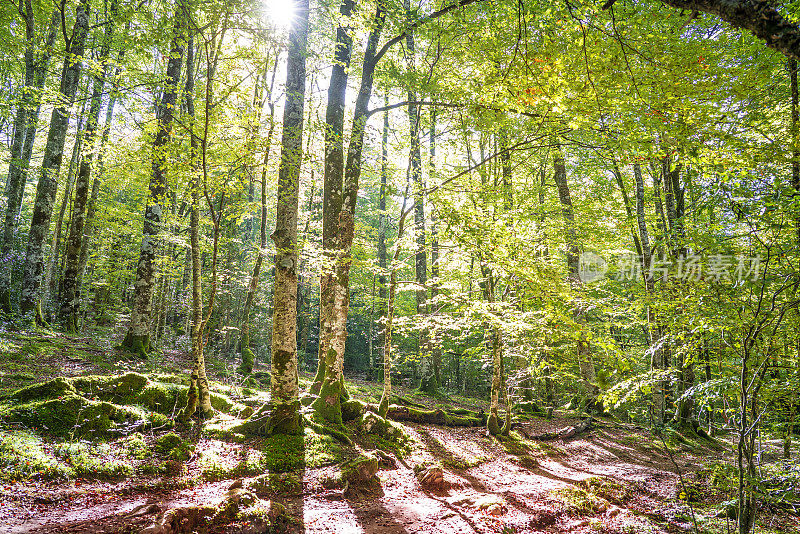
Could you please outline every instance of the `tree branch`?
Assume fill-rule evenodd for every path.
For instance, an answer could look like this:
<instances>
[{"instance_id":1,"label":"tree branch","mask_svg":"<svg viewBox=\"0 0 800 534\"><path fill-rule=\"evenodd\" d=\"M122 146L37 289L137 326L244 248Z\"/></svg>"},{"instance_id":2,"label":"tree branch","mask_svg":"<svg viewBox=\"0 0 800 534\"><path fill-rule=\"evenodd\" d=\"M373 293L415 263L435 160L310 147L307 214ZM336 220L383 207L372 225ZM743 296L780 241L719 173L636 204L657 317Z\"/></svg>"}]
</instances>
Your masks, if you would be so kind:
<instances>
[{"instance_id":1,"label":"tree branch","mask_svg":"<svg viewBox=\"0 0 800 534\"><path fill-rule=\"evenodd\" d=\"M456 9L481 0L460 0L432 13L427 16L416 21L407 26L404 31L386 43L376 54L373 59L373 65L376 65L392 46L403 40L411 31L448 13Z\"/></svg>"},{"instance_id":2,"label":"tree branch","mask_svg":"<svg viewBox=\"0 0 800 534\"><path fill-rule=\"evenodd\" d=\"M665 4L677 8L708 13L716 15L732 26L741 29L747 30L765 42L767 46L776 50L788 57L800 58L800 26L789 21L774 7L773 2L761 0L663 0Z\"/></svg>"}]
</instances>

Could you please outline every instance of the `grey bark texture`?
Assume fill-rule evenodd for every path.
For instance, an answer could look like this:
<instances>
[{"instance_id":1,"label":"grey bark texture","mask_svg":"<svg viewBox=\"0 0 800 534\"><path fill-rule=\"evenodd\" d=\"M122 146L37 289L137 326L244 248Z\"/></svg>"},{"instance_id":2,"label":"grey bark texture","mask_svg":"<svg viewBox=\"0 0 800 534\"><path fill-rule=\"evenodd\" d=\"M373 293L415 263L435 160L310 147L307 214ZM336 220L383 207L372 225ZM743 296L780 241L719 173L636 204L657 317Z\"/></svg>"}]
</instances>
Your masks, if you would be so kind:
<instances>
[{"instance_id":1,"label":"grey bark texture","mask_svg":"<svg viewBox=\"0 0 800 534\"><path fill-rule=\"evenodd\" d=\"M78 313L80 306L80 296L77 290L77 284L90 190L90 185L94 153L96 147L97 127L99 121L106 79L110 72L109 53L115 29L115 18L117 14L116 0L112 0L109 7L109 12L98 60L103 65L102 72L94 78L89 112L84 133L84 144L85 152L81 160L75 186L75 193L66 250L65 267L58 292L59 302L59 317L63 322L67 333L75 333L78 325Z\"/></svg>"},{"instance_id":2,"label":"grey bark texture","mask_svg":"<svg viewBox=\"0 0 800 534\"><path fill-rule=\"evenodd\" d=\"M186 23L182 5L176 6L174 36L172 40L163 91L156 110L157 127L153 147L152 173L149 185L149 193L144 215L144 226L134 286L134 297L129 327L122 346L144 358L150 347L150 329L152 297L155 279L155 259L158 242L158 235L163 225L163 210L167 188L166 170L168 145L171 138L175 105L177 101L177 85L180 77L186 38L185 31Z\"/></svg>"},{"instance_id":3,"label":"grey bark texture","mask_svg":"<svg viewBox=\"0 0 800 534\"><path fill-rule=\"evenodd\" d=\"M323 199L323 221L322 232L323 266L320 278L320 341L318 353L318 368L312 388L312 393L319 393L327 374L336 372L336 366L328 367L326 356L332 342L333 331L332 318L335 297L334 274L336 268L337 240L339 236L339 217L342 207L342 192L344 176L344 116L347 84L353 43L350 27L341 24L337 29L334 56L334 60L328 92L324 135L325 153ZM350 17L355 3L351 0L343 0L339 10L341 17Z\"/></svg>"},{"instance_id":4,"label":"grey bark texture","mask_svg":"<svg viewBox=\"0 0 800 534\"><path fill-rule=\"evenodd\" d=\"M63 65L59 101L53 110L35 198L24 267L21 293L20 310L22 314L34 313L36 322L44 323L41 313L40 292L44 267L44 246L49 229L52 212L58 185L58 175L62 160L69 119L82 68L82 60L84 55L86 38L88 33L90 1L84 0L77 6L75 21Z\"/></svg>"},{"instance_id":5,"label":"grey bark texture","mask_svg":"<svg viewBox=\"0 0 800 534\"><path fill-rule=\"evenodd\" d=\"M7 200L2 239L0 246L0 309L6 313L12 313L11 290L12 269L17 262L13 261L12 252L15 238L19 224L20 212L41 106L41 92L45 81L54 43L58 34L57 29L60 21L58 9L54 9L38 61L35 56L36 48L33 14L30 2L26 2L26 27L25 76L22 96L15 121L15 134L12 141L11 154L5 189Z\"/></svg>"}]
</instances>

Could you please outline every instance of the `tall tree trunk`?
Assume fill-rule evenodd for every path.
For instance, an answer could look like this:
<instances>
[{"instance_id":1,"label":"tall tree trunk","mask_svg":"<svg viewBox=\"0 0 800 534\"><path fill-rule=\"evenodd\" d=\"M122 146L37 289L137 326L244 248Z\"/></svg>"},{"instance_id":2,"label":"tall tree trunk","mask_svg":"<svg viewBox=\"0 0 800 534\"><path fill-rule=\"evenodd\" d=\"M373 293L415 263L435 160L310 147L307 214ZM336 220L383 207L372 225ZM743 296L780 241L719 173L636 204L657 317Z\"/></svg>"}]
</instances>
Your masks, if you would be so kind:
<instances>
[{"instance_id":1,"label":"tall tree trunk","mask_svg":"<svg viewBox=\"0 0 800 534\"><path fill-rule=\"evenodd\" d=\"M542 244L537 251L537 255L547 263L549 260L549 249L547 245L547 234L545 228L546 213L545 202L545 196L546 176L545 165L542 165L540 172L538 194L538 204L539 212L538 221ZM551 363L550 359L548 355L549 351L545 350L543 357L545 361L545 366L543 370L543 374L545 393L544 395L547 406L552 407L555 403L555 396ZM547 342L545 340L545 348Z\"/></svg>"},{"instance_id":2,"label":"tall tree trunk","mask_svg":"<svg viewBox=\"0 0 800 534\"><path fill-rule=\"evenodd\" d=\"M102 73L94 79L90 108L84 135L85 153L81 159L79 171L76 180L73 209L67 242L66 265L61 281L59 292L60 308L59 315L64 324L66 332L73 335L77 330L78 314L80 306L80 298L76 288L87 213L87 205L90 193L90 180L96 140L96 132L101 110L102 100L106 78L110 72L110 65L108 58L112 39L114 35L117 12L116 0L112 0L109 7L109 15L106 21L105 33L98 60L103 66Z\"/></svg>"},{"instance_id":3,"label":"tall tree trunk","mask_svg":"<svg viewBox=\"0 0 800 534\"><path fill-rule=\"evenodd\" d=\"M300 426L298 390L297 319L298 264L297 239L300 169L302 163L306 61L309 4L307 0L295 0L296 19L290 32L287 65L286 92L286 103L284 109L281 156L278 181L276 226L271 236L276 248L272 348L271 401L274 408L269 421L268 433L296 433Z\"/></svg>"},{"instance_id":4,"label":"tall tree trunk","mask_svg":"<svg viewBox=\"0 0 800 534\"><path fill-rule=\"evenodd\" d=\"M500 435L504 430L501 426L499 414L499 398L503 388L503 365L502 361L503 355L502 336L499 327L494 323L489 330L491 343L492 363L492 376L490 398L489 415L487 419L487 431L494 436ZM495 302L495 278L489 265L481 259L482 285L484 296L491 309ZM507 406L507 413L511 407Z\"/></svg>"},{"instance_id":5,"label":"tall tree trunk","mask_svg":"<svg viewBox=\"0 0 800 534\"><path fill-rule=\"evenodd\" d=\"M599 393L599 389L596 383L596 374L587 337L583 305L580 300L581 287L582 283L579 274L579 249L577 243L577 232L575 226L573 207L566 175L565 161L559 146L554 153L554 177L558 191L565 225L565 229L567 252L568 280L573 290L577 295L573 304L575 321L580 330L576 345L577 358L581 377L588 397L587 402L587 409L594 410L598 408L596 399Z\"/></svg>"},{"instance_id":6,"label":"tall tree trunk","mask_svg":"<svg viewBox=\"0 0 800 534\"><path fill-rule=\"evenodd\" d=\"M315 413L327 422L341 425L341 397L345 395L343 376L344 353L347 333L347 317L349 306L349 278L351 258L351 249L354 236L354 215L361 169L361 160L365 127L368 116L368 107L373 85L377 45L385 22L386 4L379 0L365 51L361 82L355 105L342 189L341 206L338 217L338 235L334 242L335 250L333 281L330 293L333 299L328 322L322 332L322 307L321 311L320 354L324 355L325 373L318 398L313 403Z\"/></svg>"},{"instance_id":7,"label":"tall tree trunk","mask_svg":"<svg viewBox=\"0 0 800 534\"><path fill-rule=\"evenodd\" d=\"M355 105L342 191L342 206L339 218L339 236L336 242L337 248L334 276L334 302L330 323L330 337L320 351L325 357L326 370L336 370L335 374L326 373L319 398L314 401L315 412L327 421L335 423L341 422L341 397L344 393L342 371L347 330L346 326L349 303L349 279L352 243L354 236L354 217L360 178L365 125L370 115L368 107L372 92L376 65L392 45L401 41L403 37L413 26L407 28L401 35L390 40L379 51L377 47L384 26L388 5L382 0L377 4L364 56L361 82ZM476 0L462 0L427 16L426 20L432 20L460 6L470 3ZM325 339L322 332L319 339Z\"/></svg>"},{"instance_id":8,"label":"tall tree trunk","mask_svg":"<svg viewBox=\"0 0 800 534\"><path fill-rule=\"evenodd\" d=\"M642 249L641 266L645 289L648 299L654 298L654 285L653 272L650 268L653 260L649 233L646 222L644 191L644 184L640 165L636 162L633 166L636 185L636 216L638 231ZM651 370L657 372L663 369L662 329L658 322L651 304L647 309L648 326L646 330L651 358ZM655 424L662 424L664 415L665 403L663 381L659 380L654 383L652 390L653 417Z\"/></svg>"},{"instance_id":9,"label":"tall tree trunk","mask_svg":"<svg viewBox=\"0 0 800 534\"><path fill-rule=\"evenodd\" d=\"M84 230L84 236L77 270L76 285L76 294L80 296L91 243L95 230L95 220L101 181L105 174L105 151L109 137L119 90L117 86L117 80L121 69L117 67L113 78L114 87L110 94L107 106L103 132L98 150L98 162L87 207L87 212ZM123 49L118 55L120 64L123 57Z\"/></svg>"},{"instance_id":10,"label":"tall tree trunk","mask_svg":"<svg viewBox=\"0 0 800 534\"><path fill-rule=\"evenodd\" d=\"M415 258L415 280L417 287L415 291L416 311L421 327L418 339L418 348L421 365L419 390L428 393L434 393L439 389L430 354L429 331L426 324L428 313L427 272L427 252L426 247L424 202L425 196L422 172L420 138L420 109L416 102L416 96L413 90L408 90L408 117L410 129L409 136L410 149L408 170L413 186L416 253ZM415 67L415 46L414 31L406 31L406 59L409 72L413 74ZM404 0L404 7L409 17L411 16L409 0Z\"/></svg>"},{"instance_id":11,"label":"tall tree trunk","mask_svg":"<svg viewBox=\"0 0 800 534\"><path fill-rule=\"evenodd\" d=\"M156 109L157 125L153 148L152 172L149 185L149 194L145 210L143 232L134 286L134 299L129 326L122 346L145 359L150 348L150 326L152 307L152 297L155 279L155 259L159 233L163 223L163 208L167 187L166 169L167 159L167 148L171 137L175 105L177 101L177 85L180 80L186 36L186 24L183 3L179 1L176 6L173 38L171 44L163 92Z\"/></svg>"},{"instance_id":12,"label":"tall tree trunk","mask_svg":"<svg viewBox=\"0 0 800 534\"><path fill-rule=\"evenodd\" d=\"M272 77L269 87L268 104L270 109L269 120L269 127L265 144L261 176L259 242L259 248L254 263L248 286L243 313L239 346L241 361L239 371L244 374L251 374L255 361L255 357L250 346L250 316L259 283L261 269L267 245L267 220L268 216L267 203L267 185L268 165L275 125L274 116L273 87L279 56L276 54ZM259 106L263 106L263 103L259 97L258 102ZM266 84L266 72L263 83Z\"/></svg>"},{"instance_id":13,"label":"tall tree trunk","mask_svg":"<svg viewBox=\"0 0 800 534\"><path fill-rule=\"evenodd\" d=\"M389 273L389 281L386 311L384 319L383 356L383 391L379 406L379 415L385 417L388 411L392 389L391 371L392 367L391 357L392 341L392 328L394 316L397 285L397 277L398 261L401 248L401 241L405 228L405 219L409 212L405 209L409 190L407 185L405 193L398 223L398 233L395 242L395 249L391 261Z\"/></svg>"},{"instance_id":14,"label":"tall tree trunk","mask_svg":"<svg viewBox=\"0 0 800 534\"><path fill-rule=\"evenodd\" d=\"M23 19L25 31L24 72L22 85L16 111L9 163L9 168L4 189L7 198L11 197L10 191L12 187L17 188L18 184L12 185L12 175L21 173L22 169L20 160L22 153L30 104L34 96L34 63L36 50L35 29L36 22L31 0L19 1L18 10L20 15Z\"/></svg>"},{"instance_id":15,"label":"tall tree trunk","mask_svg":"<svg viewBox=\"0 0 800 534\"><path fill-rule=\"evenodd\" d=\"M344 165L344 115L348 77L353 44L350 26L340 25L337 29L333 66L329 85L324 136L325 150L322 235L323 263L320 278L320 342L318 350L318 368L310 391L314 394L319 393L327 375L335 370L327 365L327 348L332 343L333 329L332 325L335 294L334 276L337 247L339 217L342 209L342 196ZM339 11L341 16L347 21L354 7L353 0L342 0Z\"/></svg>"},{"instance_id":16,"label":"tall tree trunk","mask_svg":"<svg viewBox=\"0 0 800 534\"><path fill-rule=\"evenodd\" d=\"M86 102L85 95L88 88L89 77L87 77L87 83L80 91L79 95L85 98L79 115L70 163L67 173L64 190L62 194L60 206L51 241L51 253L48 259L43 289L44 293L41 301L47 306L51 298L57 301L59 279L62 270L59 261L61 254L61 248L64 218L68 207L70 207L70 221L71 219L72 194L75 183L75 172L81 158L85 127L84 123L86 116ZM66 226L69 227L69 221Z\"/></svg>"},{"instance_id":17,"label":"tall tree trunk","mask_svg":"<svg viewBox=\"0 0 800 534\"><path fill-rule=\"evenodd\" d=\"M20 213L41 106L41 93L45 82L53 47L57 36L60 20L60 11L54 8L42 51L37 62L35 58L36 46L34 30L34 18L30 1L25 1L26 40L25 61L25 83L22 97L15 121L15 134L12 141L11 156L6 183L7 201L0 256L0 309L6 313L12 313L11 290L12 267L11 254L19 223Z\"/></svg>"},{"instance_id":18,"label":"tall tree trunk","mask_svg":"<svg viewBox=\"0 0 800 534\"><path fill-rule=\"evenodd\" d=\"M386 365L383 353L385 346L385 337L387 333L386 321L387 315L387 281L386 277L387 269L387 254L386 237L387 225L386 202L388 175L388 160L389 114L388 110L384 112L381 142L381 182L379 196L379 227L377 249L379 266L378 285L378 292L379 304L378 315L381 319L383 327L379 334L379 345L381 349L384 370ZM385 104L388 105L388 96L385 96Z\"/></svg>"},{"instance_id":19,"label":"tall tree trunk","mask_svg":"<svg viewBox=\"0 0 800 534\"><path fill-rule=\"evenodd\" d=\"M85 43L88 32L90 0L82 0L76 10L76 16L63 67L59 91L63 97L59 105L53 109L34 205L23 274L20 308L22 314L33 313L36 321L44 323L41 312L40 291L44 266L44 244L48 232L58 184L58 177L71 110L80 77L82 62L75 59L84 57Z\"/></svg>"},{"instance_id":20,"label":"tall tree trunk","mask_svg":"<svg viewBox=\"0 0 800 534\"><path fill-rule=\"evenodd\" d=\"M800 101L798 87L798 64L796 59L792 58L789 62L791 102L791 120L790 131L792 142L792 180L791 184L795 195L800 194ZM797 410L796 403L792 401L790 409L790 416L784 436L784 456L787 460L791 457L792 433L795 429L796 415ZM794 364L793 368L789 373L794 374L796 378L800 369L800 338L795 338L794 343ZM796 247L800 252L800 207L797 207L794 218L796 237ZM795 314L800 315L800 308L795 308ZM790 356L789 362L793 361ZM799 316L795 319L800 320Z\"/></svg>"},{"instance_id":21,"label":"tall tree trunk","mask_svg":"<svg viewBox=\"0 0 800 534\"><path fill-rule=\"evenodd\" d=\"M430 310L433 315L437 315L441 306L436 300L439 294L440 273L439 264L439 242L435 214L431 208L431 277L432 281L431 296L434 302L432 306L436 308ZM442 356L441 335L435 323L430 334L432 341L431 357L437 386L442 384L441 368L442 364ZM436 169L435 165L436 151L436 107L431 107L430 115L429 154L430 158L429 167L429 181L431 187L435 186L434 181Z\"/></svg>"},{"instance_id":22,"label":"tall tree trunk","mask_svg":"<svg viewBox=\"0 0 800 534\"><path fill-rule=\"evenodd\" d=\"M189 36L187 44L185 98L187 119L189 124L191 169L190 190L190 226L191 288L190 327L192 359L194 363L190 378L190 385L187 397L187 404L180 417L185 423L197 412L200 405L200 390L202 386L200 372L204 367L203 324L202 269L199 225L200 221L201 172L198 166L198 155L199 141L195 131L195 110L194 101L195 71L194 67L195 51L193 36Z\"/></svg>"},{"instance_id":23,"label":"tall tree trunk","mask_svg":"<svg viewBox=\"0 0 800 534\"><path fill-rule=\"evenodd\" d=\"M192 243L192 349L194 364L191 373L186 407L181 414L181 420L185 421L197 413L201 419L213 415L209 386L205 365L204 351L208 340L206 332L213 313L218 284L218 267L219 244L225 197L224 189L218 196L218 205L215 209L208 187L208 144L211 117L214 106L214 82L222 45L228 26L229 16L226 12L220 26L212 29L210 39L199 32L203 39L202 47L206 61L204 104L204 118L202 136L199 140L194 128L194 78L196 74L194 67L194 27L188 41L186 89L187 114L190 122L191 157L193 172L190 186L192 190L192 210L190 226L190 236ZM203 195L206 199L213 227L211 262L211 277L205 316L202 310L202 271L199 238L199 227L201 184ZM198 155L198 141L201 149Z\"/></svg>"}]
</instances>

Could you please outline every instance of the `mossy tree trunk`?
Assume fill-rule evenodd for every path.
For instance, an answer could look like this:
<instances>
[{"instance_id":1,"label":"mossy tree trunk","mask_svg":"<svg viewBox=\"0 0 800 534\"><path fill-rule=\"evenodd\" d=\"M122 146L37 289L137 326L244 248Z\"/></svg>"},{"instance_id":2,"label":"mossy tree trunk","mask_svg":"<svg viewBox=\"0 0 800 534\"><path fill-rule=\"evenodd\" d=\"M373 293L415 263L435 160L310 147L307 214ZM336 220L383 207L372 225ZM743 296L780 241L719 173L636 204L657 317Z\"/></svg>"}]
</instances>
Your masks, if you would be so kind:
<instances>
[{"instance_id":1,"label":"mossy tree trunk","mask_svg":"<svg viewBox=\"0 0 800 534\"><path fill-rule=\"evenodd\" d=\"M27 0L24 4L24 12L26 44L24 56L25 70L21 99L16 114L6 186L7 200L0 253L0 309L6 313L12 313L11 291L13 262L11 257L18 228L23 197L41 106L41 93L45 82L54 43L58 34L60 19L60 10L54 9L49 24L45 41L42 45L40 55L36 58L38 44L35 37L35 18L31 1Z\"/></svg>"},{"instance_id":2,"label":"mossy tree trunk","mask_svg":"<svg viewBox=\"0 0 800 534\"><path fill-rule=\"evenodd\" d=\"M56 194L58 187L58 175L61 164L72 105L75 97L82 68L82 62L75 59L84 57L86 38L88 33L90 0L82 0L76 9L75 20L62 70L62 76L59 89L62 98L53 110L35 198L23 272L23 278L20 303L20 310L23 315L33 313L35 321L44 323L41 307L41 287L44 268L44 245L48 233Z\"/></svg>"},{"instance_id":3,"label":"mossy tree trunk","mask_svg":"<svg viewBox=\"0 0 800 534\"><path fill-rule=\"evenodd\" d=\"M105 32L98 60L103 66L103 70L94 80L84 136L85 153L81 160L75 186L75 193L68 237L64 271L58 294L60 303L59 316L63 322L67 333L73 334L77 331L78 313L80 306L80 296L77 290L77 284L87 211L87 206L90 194L90 181L96 141L96 132L101 110L102 99L106 78L110 72L110 65L108 58L111 44L114 34L117 11L117 1L112 0L109 7L109 16L105 23Z\"/></svg>"},{"instance_id":4,"label":"mossy tree trunk","mask_svg":"<svg viewBox=\"0 0 800 534\"><path fill-rule=\"evenodd\" d=\"M297 331L298 254L297 249L300 171L302 160L307 37L309 10L308 0L295 0L296 19L290 31L287 63L286 92L286 101L284 109L281 154L278 179L276 226L271 236L276 248L272 345L271 401L273 410L268 425L269 433L297 433L300 428L298 377Z\"/></svg>"},{"instance_id":5,"label":"mossy tree trunk","mask_svg":"<svg viewBox=\"0 0 800 534\"><path fill-rule=\"evenodd\" d=\"M167 188L166 168L167 164L167 148L171 138L175 106L177 99L177 85L180 78L186 39L186 23L183 3L179 1L176 6L174 28L163 91L156 110L156 133L153 142L152 171L149 186L149 193L145 210L143 231L134 287L134 300L128 329L122 346L145 359L150 347L150 327L156 264L155 260L158 242L158 235L162 228L164 215L163 210Z\"/></svg>"},{"instance_id":6,"label":"mossy tree trunk","mask_svg":"<svg viewBox=\"0 0 800 534\"><path fill-rule=\"evenodd\" d=\"M362 153L366 123L369 117L368 105L372 94L375 67L380 58L376 48L385 23L386 5L382 2L378 2L364 56L361 82L355 105L344 175L338 224L332 288L333 302L329 324L326 329L325 345L321 347L321 354L325 355L326 372L321 387L319 397L313 404L316 414L326 421L341 425L341 397L345 395L343 375L344 352L347 332L346 328L349 305L349 282L351 262L351 252L355 229L354 217L361 171ZM319 338L323 341L322 331Z\"/></svg>"},{"instance_id":7,"label":"mossy tree trunk","mask_svg":"<svg viewBox=\"0 0 800 534\"><path fill-rule=\"evenodd\" d=\"M328 352L332 342L334 316L336 255L339 248L336 242L339 238L339 218L342 208L342 193L344 174L344 116L346 93L353 42L350 27L345 24L337 28L334 56L334 60L328 92L324 137L325 149L322 236L323 262L320 280L320 342L318 352L318 368L311 390L315 395L320 392L328 374L335 373L336 358L332 359L334 367L328 365ZM342 0L339 12L345 21L351 14L355 4L352 0Z\"/></svg>"}]
</instances>

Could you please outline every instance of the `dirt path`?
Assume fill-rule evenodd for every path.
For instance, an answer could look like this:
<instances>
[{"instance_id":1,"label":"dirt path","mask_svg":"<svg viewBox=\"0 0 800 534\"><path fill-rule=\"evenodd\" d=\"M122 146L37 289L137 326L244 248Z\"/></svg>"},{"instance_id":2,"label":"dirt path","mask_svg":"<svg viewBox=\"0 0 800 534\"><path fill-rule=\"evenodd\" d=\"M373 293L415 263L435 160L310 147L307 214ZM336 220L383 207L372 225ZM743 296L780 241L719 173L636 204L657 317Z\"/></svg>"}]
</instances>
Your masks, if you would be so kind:
<instances>
[{"instance_id":1,"label":"dirt path","mask_svg":"<svg viewBox=\"0 0 800 534\"><path fill-rule=\"evenodd\" d=\"M482 429L440 427L429 425L407 425L408 433L418 442L411 456L394 468L379 470L380 490L354 497L323 490L317 482L325 469L305 471L303 494L283 500L289 513L302 521L292 532L319 533L478 533L593 532L601 525L605 532L639 531L647 521L644 514L663 518L659 527L648 526L650 532L683 531L690 526L678 518L685 507L675 503L677 476L667 456L641 436L626 430L599 428L568 442L547 442L538 447L518 441L504 443L488 438ZM218 503L232 482L228 480L181 489L151 488L144 491L125 484L91 484L63 487L52 485L6 487L0 509L1 533L136 532L151 522L158 511L179 506ZM599 505L589 513L576 513L573 504L558 492L579 487L582 480L598 476L627 488L624 503ZM422 489L411 466L439 463L444 469L444 487L433 490ZM246 523L216 528L213 532L249 532ZM691 457L680 466L688 472L698 463ZM553 427L565 423L554 420Z\"/></svg>"}]
</instances>

